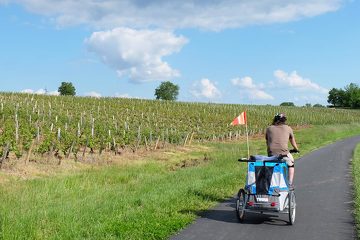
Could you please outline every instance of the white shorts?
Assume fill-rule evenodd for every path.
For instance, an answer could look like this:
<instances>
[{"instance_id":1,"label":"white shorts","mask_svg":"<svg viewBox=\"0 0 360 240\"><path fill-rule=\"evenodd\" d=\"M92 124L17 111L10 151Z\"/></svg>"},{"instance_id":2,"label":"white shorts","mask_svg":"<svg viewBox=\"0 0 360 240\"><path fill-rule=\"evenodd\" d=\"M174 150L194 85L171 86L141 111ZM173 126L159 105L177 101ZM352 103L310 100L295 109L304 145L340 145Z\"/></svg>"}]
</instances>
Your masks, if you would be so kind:
<instances>
[{"instance_id":1,"label":"white shorts","mask_svg":"<svg viewBox=\"0 0 360 240\"><path fill-rule=\"evenodd\" d=\"M289 168L290 167L294 167L294 159L291 153L288 153L286 157L283 157L283 160L285 160Z\"/></svg>"}]
</instances>

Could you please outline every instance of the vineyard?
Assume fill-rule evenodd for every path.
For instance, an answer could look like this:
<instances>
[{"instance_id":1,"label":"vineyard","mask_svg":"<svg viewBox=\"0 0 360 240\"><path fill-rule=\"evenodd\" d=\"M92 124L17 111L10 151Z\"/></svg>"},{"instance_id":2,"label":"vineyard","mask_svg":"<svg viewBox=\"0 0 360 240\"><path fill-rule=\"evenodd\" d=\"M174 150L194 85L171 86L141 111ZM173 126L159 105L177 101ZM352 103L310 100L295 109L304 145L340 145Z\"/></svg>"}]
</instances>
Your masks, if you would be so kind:
<instances>
[{"instance_id":1,"label":"vineyard","mask_svg":"<svg viewBox=\"0 0 360 240\"><path fill-rule=\"evenodd\" d=\"M135 152L140 149L152 150L170 145L185 145L194 142L237 139L245 135L245 128L241 126L230 126L230 122L243 111L247 111L249 135L261 134L269 124L273 115L277 112L286 112L289 120L288 124L294 126L336 124L343 124L357 122L360 117L360 111L320 108L290 107L223 104L190 103L149 100L114 98L101 98L53 96L11 93L0 93L0 164L8 157L24 158L27 162L31 156L39 156L48 155L82 160L86 154L101 154L105 152L117 154L127 150Z\"/></svg>"}]
</instances>

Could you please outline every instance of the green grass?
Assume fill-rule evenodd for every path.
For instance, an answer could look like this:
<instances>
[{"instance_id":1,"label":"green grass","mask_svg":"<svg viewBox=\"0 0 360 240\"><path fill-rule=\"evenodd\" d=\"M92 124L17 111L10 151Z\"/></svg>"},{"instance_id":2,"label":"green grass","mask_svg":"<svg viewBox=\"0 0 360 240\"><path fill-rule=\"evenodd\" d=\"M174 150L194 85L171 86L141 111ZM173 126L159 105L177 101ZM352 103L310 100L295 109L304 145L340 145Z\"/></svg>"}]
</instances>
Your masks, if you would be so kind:
<instances>
[{"instance_id":1,"label":"green grass","mask_svg":"<svg viewBox=\"0 0 360 240\"><path fill-rule=\"evenodd\" d=\"M355 214L356 230L357 228L358 239L360 239L360 143L356 148L354 152L354 155L352 163L353 182L354 186L354 198Z\"/></svg>"},{"instance_id":2,"label":"green grass","mask_svg":"<svg viewBox=\"0 0 360 240\"><path fill-rule=\"evenodd\" d=\"M143 164L138 164L122 166L110 166L88 170L67 176L61 175L30 180L11 180L0 185L0 235L2 239L165 239L191 223L201 211L206 210L225 198L230 197L243 185L245 176L245 165L235 161L242 156L246 156L246 143L206 143L210 150L203 150L185 155L181 159L165 161L150 160ZM337 126L318 126L300 130L295 132L302 154L339 139L360 133L360 125L341 125ZM265 153L265 142L263 138L251 141L250 148L252 154L258 154ZM195 167L181 167L178 162L194 159L198 160ZM207 160L203 160L205 153Z\"/></svg>"}]
</instances>

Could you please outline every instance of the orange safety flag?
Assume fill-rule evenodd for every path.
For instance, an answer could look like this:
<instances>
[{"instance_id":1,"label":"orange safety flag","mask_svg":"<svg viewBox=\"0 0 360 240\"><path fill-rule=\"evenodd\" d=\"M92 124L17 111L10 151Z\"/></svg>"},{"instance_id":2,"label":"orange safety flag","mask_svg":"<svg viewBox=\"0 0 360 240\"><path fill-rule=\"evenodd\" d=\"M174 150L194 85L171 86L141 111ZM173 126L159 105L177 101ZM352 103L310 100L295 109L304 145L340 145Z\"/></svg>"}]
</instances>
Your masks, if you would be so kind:
<instances>
[{"instance_id":1,"label":"orange safety flag","mask_svg":"<svg viewBox=\"0 0 360 240\"><path fill-rule=\"evenodd\" d=\"M243 112L237 117L233 120L231 124L232 126L239 125L245 125L246 123L246 113L245 111Z\"/></svg>"}]
</instances>

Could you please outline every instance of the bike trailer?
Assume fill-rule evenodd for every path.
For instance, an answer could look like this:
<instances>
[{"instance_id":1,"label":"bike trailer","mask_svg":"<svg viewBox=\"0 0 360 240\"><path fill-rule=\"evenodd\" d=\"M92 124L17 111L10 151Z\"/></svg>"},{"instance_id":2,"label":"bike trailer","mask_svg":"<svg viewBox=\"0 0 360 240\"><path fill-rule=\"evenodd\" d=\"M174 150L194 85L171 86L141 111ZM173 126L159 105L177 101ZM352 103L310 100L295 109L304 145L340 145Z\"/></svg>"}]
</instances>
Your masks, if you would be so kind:
<instances>
[{"instance_id":1,"label":"bike trailer","mask_svg":"<svg viewBox=\"0 0 360 240\"><path fill-rule=\"evenodd\" d=\"M287 196L289 189L287 181L288 175L286 162L279 162L278 157L269 157L260 155L256 155L251 157L252 162L248 162L248 167L247 178L245 188L249 194L249 202L254 204L249 207L255 210L257 208L269 208L269 210L282 211L285 207L285 200Z\"/></svg>"}]
</instances>

